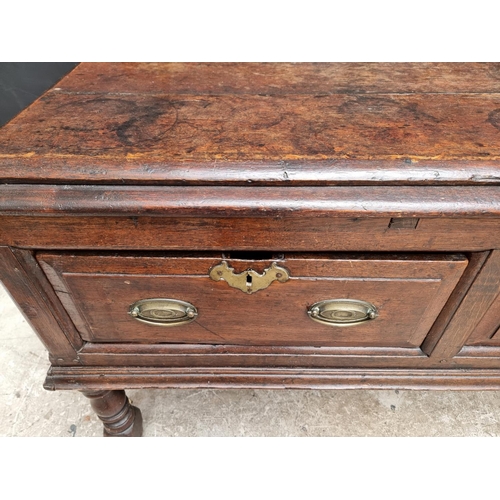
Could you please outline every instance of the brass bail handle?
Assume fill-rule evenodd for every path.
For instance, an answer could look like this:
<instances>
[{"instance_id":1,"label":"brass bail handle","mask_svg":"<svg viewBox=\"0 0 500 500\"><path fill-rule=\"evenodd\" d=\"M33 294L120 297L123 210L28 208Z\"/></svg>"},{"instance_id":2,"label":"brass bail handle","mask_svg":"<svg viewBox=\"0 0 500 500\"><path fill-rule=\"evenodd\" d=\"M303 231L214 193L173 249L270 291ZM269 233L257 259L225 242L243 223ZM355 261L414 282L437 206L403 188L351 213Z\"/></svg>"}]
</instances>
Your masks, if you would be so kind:
<instances>
[{"instance_id":1,"label":"brass bail handle","mask_svg":"<svg viewBox=\"0 0 500 500\"><path fill-rule=\"evenodd\" d=\"M151 298L147 299L142 299L129 306L129 315L137 320L147 324L161 326L175 326L189 323L194 320L198 315L197 309L194 305L184 301L168 298Z\"/></svg>"},{"instance_id":2,"label":"brass bail handle","mask_svg":"<svg viewBox=\"0 0 500 500\"><path fill-rule=\"evenodd\" d=\"M377 318L378 314L376 307L372 304L361 300L349 299L331 299L318 302L309 307L307 312L310 318L315 321L327 325L344 327L358 325Z\"/></svg>"},{"instance_id":3,"label":"brass bail handle","mask_svg":"<svg viewBox=\"0 0 500 500\"><path fill-rule=\"evenodd\" d=\"M217 281L223 280L227 282L229 286L236 288L248 294L251 294L268 287L275 281L283 283L289 280L290 276L288 271L284 268L280 266L275 262L261 274L251 269L238 274L234 273L234 268L231 268L226 261L222 262L210 269L209 275L212 280Z\"/></svg>"}]
</instances>

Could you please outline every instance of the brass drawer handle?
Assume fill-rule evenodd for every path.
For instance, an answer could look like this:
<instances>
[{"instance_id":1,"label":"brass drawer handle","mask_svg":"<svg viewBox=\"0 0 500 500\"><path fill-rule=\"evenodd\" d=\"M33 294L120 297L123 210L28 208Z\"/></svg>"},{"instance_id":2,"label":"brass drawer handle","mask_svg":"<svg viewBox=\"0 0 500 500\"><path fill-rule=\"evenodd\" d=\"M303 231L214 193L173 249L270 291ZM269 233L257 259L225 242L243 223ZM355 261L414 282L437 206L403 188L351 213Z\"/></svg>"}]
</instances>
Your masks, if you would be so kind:
<instances>
[{"instance_id":1,"label":"brass drawer handle","mask_svg":"<svg viewBox=\"0 0 500 500\"><path fill-rule=\"evenodd\" d=\"M136 302L129 307L129 314L135 319L148 324L162 326L175 326L185 324L194 320L198 314L196 307L190 303L175 299L153 298L151 299L143 299Z\"/></svg>"},{"instance_id":2,"label":"brass drawer handle","mask_svg":"<svg viewBox=\"0 0 500 500\"><path fill-rule=\"evenodd\" d=\"M350 299L331 299L318 302L309 307L307 313L311 319L320 323L332 326L339 326L343 327L356 325L374 319L378 316L378 312L375 306L365 301Z\"/></svg>"},{"instance_id":3,"label":"brass drawer handle","mask_svg":"<svg viewBox=\"0 0 500 500\"><path fill-rule=\"evenodd\" d=\"M261 274L251 269L235 275L233 268L229 267L226 261L222 262L210 269L209 275L212 280L217 281L223 280L227 282L229 286L236 288L248 294L251 294L268 287L273 281L286 282L289 278L289 273L285 268L278 266L275 262Z\"/></svg>"}]
</instances>

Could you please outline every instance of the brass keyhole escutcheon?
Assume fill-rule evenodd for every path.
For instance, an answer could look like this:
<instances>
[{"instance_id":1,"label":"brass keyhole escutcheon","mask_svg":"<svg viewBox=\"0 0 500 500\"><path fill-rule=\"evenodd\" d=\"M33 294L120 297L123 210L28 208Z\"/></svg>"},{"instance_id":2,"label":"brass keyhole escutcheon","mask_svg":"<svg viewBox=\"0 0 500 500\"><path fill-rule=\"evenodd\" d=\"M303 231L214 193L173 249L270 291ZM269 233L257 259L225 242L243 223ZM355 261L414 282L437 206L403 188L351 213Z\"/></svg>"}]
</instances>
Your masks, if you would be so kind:
<instances>
[{"instance_id":1,"label":"brass keyhole escutcheon","mask_svg":"<svg viewBox=\"0 0 500 500\"><path fill-rule=\"evenodd\" d=\"M274 281L278 281L282 283L286 282L290 278L289 273L286 269L280 266L275 262L261 274L251 269L238 274L234 273L234 269L230 267L226 261L222 261L221 263L215 266L210 270L209 275L212 280L217 281L223 280L227 282L229 286L236 288L248 294L251 294L266 288L271 285Z\"/></svg>"}]
</instances>

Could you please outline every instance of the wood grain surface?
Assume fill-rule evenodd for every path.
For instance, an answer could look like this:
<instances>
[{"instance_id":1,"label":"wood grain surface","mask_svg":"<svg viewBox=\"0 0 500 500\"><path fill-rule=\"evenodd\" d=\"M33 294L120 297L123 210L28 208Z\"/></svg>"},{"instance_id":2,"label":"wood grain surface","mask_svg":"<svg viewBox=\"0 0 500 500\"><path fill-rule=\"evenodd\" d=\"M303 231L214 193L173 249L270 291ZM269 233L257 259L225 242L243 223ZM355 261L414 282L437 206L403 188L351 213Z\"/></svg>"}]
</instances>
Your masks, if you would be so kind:
<instances>
[{"instance_id":1,"label":"wood grain surface","mask_svg":"<svg viewBox=\"0 0 500 500\"><path fill-rule=\"evenodd\" d=\"M45 388L93 391L103 416L121 425L121 415L133 416L123 393L104 393L129 387L207 387L500 388L499 307L500 243L500 63L360 63L350 64L228 63L206 64L84 63L0 130L0 277L49 350L52 365ZM131 302L167 294L196 304L200 313L195 322L180 327L156 329L127 315ZM259 273L274 260L284 263L293 278L250 296L208 278L209 268L226 258L238 272L253 266ZM344 297L367 300L380 309L378 318L355 327L336 329L312 322L305 311L315 301ZM237 252L267 252L266 256L243 256Z\"/></svg>"},{"instance_id":2,"label":"wood grain surface","mask_svg":"<svg viewBox=\"0 0 500 500\"><path fill-rule=\"evenodd\" d=\"M59 91L83 93L149 93L166 92L179 95L188 94L214 95L233 94L268 94L272 95L295 94L410 93L500 93L500 63L494 63L337 63L173 63L86 63L81 65L57 85Z\"/></svg>"},{"instance_id":3,"label":"wood grain surface","mask_svg":"<svg viewBox=\"0 0 500 500\"><path fill-rule=\"evenodd\" d=\"M274 283L264 290L248 295L222 281L215 282L208 276L210 269L222 260L211 258L158 258L140 257L131 258L46 254L39 254L39 259L76 324L84 326L80 332L84 340L93 342L192 343L262 345L310 345L419 347L469 262L464 256L409 256L346 258L305 256L277 261L290 272L290 280L285 283ZM130 304L142 299L155 297L187 301L198 309L199 316L192 323L168 328L140 323L128 314ZM340 328L313 322L307 315L308 308L314 303L330 299L358 299L374 304L380 313L376 319L358 325ZM270 261L234 260L228 263L238 272L251 268L262 274Z\"/></svg>"},{"instance_id":4,"label":"wood grain surface","mask_svg":"<svg viewBox=\"0 0 500 500\"><path fill-rule=\"evenodd\" d=\"M41 270L34 270L38 265L31 252L13 252L9 247L0 247L0 278L28 322L40 336L42 342L58 364L73 364L78 363L77 350L84 344L68 318L66 312L59 307L53 307L58 300L50 284Z\"/></svg>"},{"instance_id":5,"label":"wood grain surface","mask_svg":"<svg viewBox=\"0 0 500 500\"><path fill-rule=\"evenodd\" d=\"M222 344L149 344L127 343L95 343L87 342L78 354L82 366L106 366L125 367L129 366L190 368L195 367L249 367L342 368L359 368L400 369L404 368L469 370L470 369L498 369L500 361L500 347L466 347L457 357L446 359L429 357L419 348L404 347L314 346L253 346Z\"/></svg>"},{"instance_id":6,"label":"wood grain surface","mask_svg":"<svg viewBox=\"0 0 500 500\"><path fill-rule=\"evenodd\" d=\"M133 64L105 65L84 63L29 108L0 130L0 176L12 182L51 179L55 182L154 183L211 183L222 182L245 183L372 183L500 183L497 161L500 157L500 70L497 64Z\"/></svg>"},{"instance_id":7,"label":"wood grain surface","mask_svg":"<svg viewBox=\"0 0 500 500\"><path fill-rule=\"evenodd\" d=\"M275 368L190 368L128 367L52 367L49 371L44 387L49 390L70 389L85 390L119 389L124 387L133 388L264 388L283 389L287 388L306 389L400 389L404 388L417 389L445 389L462 390L483 389L500 390L500 369L430 369L426 370L416 369L371 369L343 368L339 369Z\"/></svg>"},{"instance_id":8,"label":"wood grain surface","mask_svg":"<svg viewBox=\"0 0 500 500\"><path fill-rule=\"evenodd\" d=\"M427 186L371 186L301 187L258 187L206 186L202 187L186 186L106 186L12 185L0 185L0 215L81 215L196 217L263 217L274 216L289 217L332 216L341 218L402 217L463 217L500 218L500 186Z\"/></svg>"},{"instance_id":9,"label":"wood grain surface","mask_svg":"<svg viewBox=\"0 0 500 500\"><path fill-rule=\"evenodd\" d=\"M142 436L143 429L142 422L142 415L140 410L132 405L124 390L113 390L111 391L82 391L85 396L90 400L91 407L103 423L103 437L138 437Z\"/></svg>"},{"instance_id":10,"label":"wood grain surface","mask_svg":"<svg viewBox=\"0 0 500 500\"><path fill-rule=\"evenodd\" d=\"M40 216L1 216L0 221L0 244L36 249L50 249L153 250L158 251L181 250L189 252L196 250L228 250L303 251L364 251L368 252L389 251L482 251L500 247L500 219L494 218L479 219L469 218L421 218L416 229L389 229L390 218L356 218L312 217L299 214L294 217L242 217L238 218L206 217L140 217L132 215L128 217Z\"/></svg>"},{"instance_id":11,"label":"wood grain surface","mask_svg":"<svg viewBox=\"0 0 500 500\"><path fill-rule=\"evenodd\" d=\"M450 358L458 354L462 348L484 317L486 323L482 326L489 326L492 319L496 318L500 324L500 311L494 307L496 297L500 292L500 251L496 250L491 253L458 310L450 322L431 355L437 357ZM485 316L493 304L494 309L488 314L495 316L493 318Z\"/></svg>"},{"instance_id":12,"label":"wood grain surface","mask_svg":"<svg viewBox=\"0 0 500 500\"><path fill-rule=\"evenodd\" d=\"M467 345L500 346L500 287L498 288L498 294L486 313L484 315L467 341Z\"/></svg>"}]
</instances>

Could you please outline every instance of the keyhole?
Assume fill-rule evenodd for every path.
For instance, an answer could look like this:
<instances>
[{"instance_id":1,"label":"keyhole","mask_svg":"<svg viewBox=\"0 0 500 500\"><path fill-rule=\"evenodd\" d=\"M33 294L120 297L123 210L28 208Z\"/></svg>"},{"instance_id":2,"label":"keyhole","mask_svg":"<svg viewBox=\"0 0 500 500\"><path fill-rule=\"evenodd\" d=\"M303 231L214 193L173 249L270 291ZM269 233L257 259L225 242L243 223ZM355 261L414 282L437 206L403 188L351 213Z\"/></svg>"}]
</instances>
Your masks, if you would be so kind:
<instances>
[{"instance_id":1,"label":"keyhole","mask_svg":"<svg viewBox=\"0 0 500 500\"><path fill-rule=\"evenodd\" d=\"M252 276L249 274L247 274L246 279L247 288L251 288L252 284Z\"/></svg>"}]
</instances>

